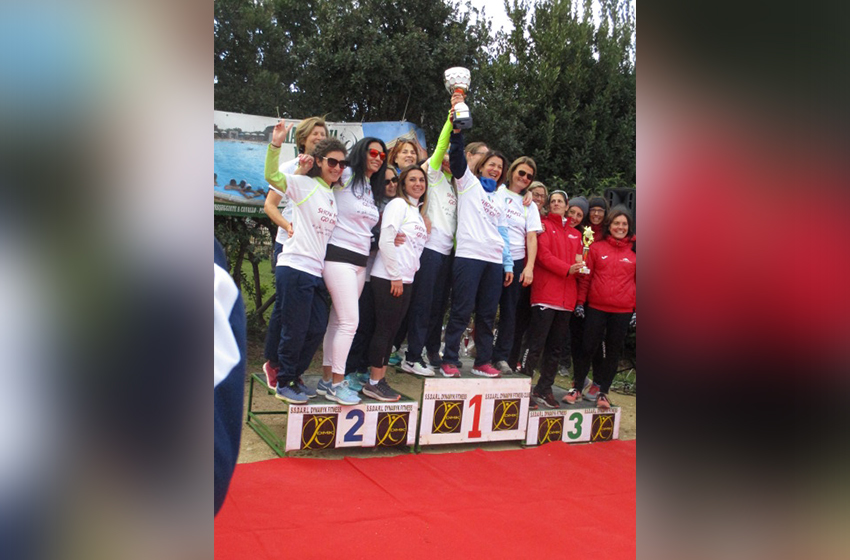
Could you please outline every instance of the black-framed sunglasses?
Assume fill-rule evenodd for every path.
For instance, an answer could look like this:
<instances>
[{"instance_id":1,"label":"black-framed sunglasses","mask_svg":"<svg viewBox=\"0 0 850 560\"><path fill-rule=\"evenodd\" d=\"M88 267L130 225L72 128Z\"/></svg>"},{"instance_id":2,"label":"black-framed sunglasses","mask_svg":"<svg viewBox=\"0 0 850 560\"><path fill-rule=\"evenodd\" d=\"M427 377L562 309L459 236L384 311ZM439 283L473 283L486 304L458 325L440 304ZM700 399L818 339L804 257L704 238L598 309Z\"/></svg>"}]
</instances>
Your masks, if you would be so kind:
<instances>
[{"instance_id":1,"label":"black-framed sunglasses","mask_svg":"<svg viewBox=\"0 0 850 560\"><path fill-rule=\"evenodd\" d=\"M339 166L340 169L344 169L348 166L348 162L345 160L339 160L335 158L325 157L320 157L317 159L322 160L323 158L326 162L329 168L331 168Z\"/></svg>"},{"instance_id":2,"label":"black-framed sunglasses","mask_svg":"<svg viewBox=\"0 0 850 560\"><path fill-rule=\"evenodd\" d=\"M527 177L529 181L533 181L534 177L533 173L528 173L523 170L518 170L517 173L519 177L523 178Z\"/></svg>"},{"instance_id":3,"label":"black-framed sunglasses","mask_svg":"<svg viewBox=\"0 0 850 560\"><path fill-rule=\"evenodd\" d=\"M393 183L397 185L399 182L399 181L398 177L393 177L389 179L386 179L385 186L387 186L391 183Z\"/></svg>"},{"instance_id":4,"label":"black-framed sunglasses","mask_svg":"<svg viewBox=\"0 0 850 560\"><path fill-rule=\"evenodd\" d=\"M380 158L381 161L384 161L386 157L386 153L375 149L369 149L368 151L368 155L373 158Z\"/></svg>"}]
</instances>

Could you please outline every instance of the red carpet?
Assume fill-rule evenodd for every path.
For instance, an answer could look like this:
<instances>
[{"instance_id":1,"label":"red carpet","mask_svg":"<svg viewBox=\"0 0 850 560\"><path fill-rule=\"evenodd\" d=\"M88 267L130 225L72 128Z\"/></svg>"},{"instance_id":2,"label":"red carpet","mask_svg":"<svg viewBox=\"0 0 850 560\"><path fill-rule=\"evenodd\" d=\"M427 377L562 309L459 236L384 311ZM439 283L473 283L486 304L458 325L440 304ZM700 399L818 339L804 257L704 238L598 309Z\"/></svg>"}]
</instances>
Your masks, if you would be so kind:
<instances>
[{"instance_id":1,"label":"red carpet","mask_svg":"<svg viewBox=\"0 0 850 560\"><path fill-rule=\"evenodd\" d=\"M329 460L285 458L237 466L226 502L215 522L215 554L217 559L342 558L350 559L419 558L437 559L522 558L593 558L622 559L635 557L635 440L569 446L560 442L523 450L409 455L386 458Z\"/></svg>"}]
</instances>

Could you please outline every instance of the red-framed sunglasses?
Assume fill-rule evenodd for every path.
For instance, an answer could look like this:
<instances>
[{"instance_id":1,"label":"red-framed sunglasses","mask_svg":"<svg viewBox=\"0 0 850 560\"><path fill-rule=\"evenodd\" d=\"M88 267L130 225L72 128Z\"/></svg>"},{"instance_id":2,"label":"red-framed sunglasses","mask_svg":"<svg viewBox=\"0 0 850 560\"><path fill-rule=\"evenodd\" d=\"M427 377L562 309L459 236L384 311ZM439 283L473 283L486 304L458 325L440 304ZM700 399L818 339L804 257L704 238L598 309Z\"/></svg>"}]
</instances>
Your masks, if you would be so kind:
<instances>
[{"instance_id":1,"label":"red-framed sunglasses","mask_svg":"<svg viewBox=\"0 0 850 560\"><path fill-rule=\"evenodd\" d=\"M381 161L384 161L386 157L386 153L384 152L379 151L375 149L369 149L368 151L368 155L373 158L380 158Z\"/></svg>"}]
</instances>

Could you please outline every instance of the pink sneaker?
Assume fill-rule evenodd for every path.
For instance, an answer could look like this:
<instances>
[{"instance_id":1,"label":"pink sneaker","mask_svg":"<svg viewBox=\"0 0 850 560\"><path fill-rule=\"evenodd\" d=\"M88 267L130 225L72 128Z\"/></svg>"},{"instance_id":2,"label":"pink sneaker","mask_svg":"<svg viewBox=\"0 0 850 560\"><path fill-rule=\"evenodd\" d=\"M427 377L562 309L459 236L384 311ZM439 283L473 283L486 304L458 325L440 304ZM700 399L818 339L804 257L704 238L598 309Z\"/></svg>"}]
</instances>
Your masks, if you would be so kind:
<instances>
[{"instance_id":1,"label":"pink sneaker","mask_svg":"<svg viewBox=\"0 0 850 560\"><path fill-rule=\"evenodd\" d=\"M582 393L576 389L572 387L563 398L562 401L570 404L574 404L582 399Z\"/></svg>"},{"instance_id":2,"label":"pink sneaker","mask_svg":"<svg viewBox=\"0 0 850 560\"><path fill-rule=\"evenodd\" d=\"M460 371L457 367L452 364L447 363L443 363L440 367L441 372L444 377L449 378L457 378L461 377Z\"/></svg>"},{"instance_id":3,"label":"pink sneaker","mask_svg":"<svg viewBox=\"0 0 850 560\"><path fill-rule=\"evenodd\" d=\"M479 366L474 366L471 372L475 375L487 377L492 378L500 377L501 375L499 370L495 368L489 363L486 363Z\"/></svg>"},{"instance_id":4,"label":"pink sneaker","mask_svg":"<svg viewBox=\"0 0 850 560\"><path fill-rule=\"evenodd\" d=\"M604 409L610 409L611 405L606 394L600 392L596 400L596 404L597 408Z\"/></svg>"},{"instance_id":5,"label":"pink sneaker","mask_svg":"<svg viewBox=\"0 0 850 560\"><path fill-rule=\"evenodd\" d=\"M277 386L277 376L279 369L272 367L270 362L266 361L263 365L263 370L266 376L267 385L270 390L275 390Z\"/></svg>"}]
</instances>

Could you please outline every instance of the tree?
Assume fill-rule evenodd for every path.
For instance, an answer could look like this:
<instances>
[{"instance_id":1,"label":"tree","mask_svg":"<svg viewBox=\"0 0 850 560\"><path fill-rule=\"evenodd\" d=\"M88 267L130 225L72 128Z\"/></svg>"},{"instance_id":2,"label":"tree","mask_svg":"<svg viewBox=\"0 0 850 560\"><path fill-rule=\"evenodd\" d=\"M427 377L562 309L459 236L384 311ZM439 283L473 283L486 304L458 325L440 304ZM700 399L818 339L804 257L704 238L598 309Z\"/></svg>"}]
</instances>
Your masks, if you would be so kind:
<instances>
[{"instance_id":1,"label":"tree","mask_svg":"<svg viewBox=\"0 0 850 560\"><path fill-rule=\"evenodd\" d=\"M603 186L632 186L635 182L635 115L634 20L625 1L603 0L601 5L603 17L598 27L593 22L591 0L585 0L581 10L570 0L541 0L532 7L526 0L512 0L505 5L514 29L499 34L492 64L483 68L474 108L476 127L471 136L503 151L511 158L529 154L538 164L538 176L551 188L565 188L571 195L601 192Z\"/></svg>"},{"instance_id":2,"label":"tree","mask_svg":"<svg viewBox=\"0 0 850 560\"><path fill-rule=\"evenodd\" d=\"M242 0L216 0L215 109L272 115L280 108L281 115L296 118L311 115L326 115L330 120L353 121L409 120L422 127L430 144L435 141L448 110L449 96L443 85L443 71L452 66L466 66L475 72L489 62L486 50L491 41L489 24L484 21L473 22L472 18L478 12L467 4L465 9L444 0L407 0L401 3L387 3L380 0L334 0L314 1L276 0L269 2Z\"/></svg>"}]
</instances>

